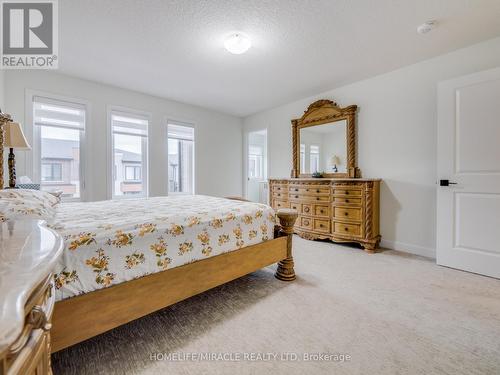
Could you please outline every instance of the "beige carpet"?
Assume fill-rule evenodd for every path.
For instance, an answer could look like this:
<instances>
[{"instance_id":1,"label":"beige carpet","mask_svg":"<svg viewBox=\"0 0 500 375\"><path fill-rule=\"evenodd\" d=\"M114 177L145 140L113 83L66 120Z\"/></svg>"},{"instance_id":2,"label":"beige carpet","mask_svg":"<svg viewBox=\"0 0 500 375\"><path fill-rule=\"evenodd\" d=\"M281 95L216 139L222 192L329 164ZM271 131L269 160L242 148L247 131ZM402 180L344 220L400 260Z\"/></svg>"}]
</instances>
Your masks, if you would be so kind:
<instances>
[{"instance_id":1,"label":"beige carpet","mask_svg":"<svg viewBox=\"0 0 500 375\"><path fill-rule=\"evenodd\" d=\"M298 278L294 283L285 283L274 279L272 269L263 270L200 295L61 352L53 356L54 374L345 374L500 374L500 281L468 273L436 266L432 260L392 251L369 255L356 248L293 238ZM230 353L231 359L269 352L281 356L284 352L292 353L289 357L261 361L247 359L236 361L193 361L186 358L189 353ZM348 361L304 361L304 353L346 353L352 358ZM151 353L174 353L170 360L151 360ZM175 355L184 357L185 361L173 361Z\"/></svg>"}]
</instances>

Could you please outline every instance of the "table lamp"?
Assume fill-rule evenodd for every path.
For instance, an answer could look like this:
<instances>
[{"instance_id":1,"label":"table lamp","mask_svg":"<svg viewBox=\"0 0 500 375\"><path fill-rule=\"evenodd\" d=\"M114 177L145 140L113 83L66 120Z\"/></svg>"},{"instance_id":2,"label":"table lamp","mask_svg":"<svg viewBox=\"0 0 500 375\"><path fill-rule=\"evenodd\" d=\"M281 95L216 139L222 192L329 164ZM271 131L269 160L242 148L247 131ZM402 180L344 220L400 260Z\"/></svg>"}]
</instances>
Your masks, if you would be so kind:
<instances>
[{"instance_id":1,"label":"table lamp","mask_svg":"<svg viewBox=\"0 0 500 375\"><path fill-rule=\"evenodd\" d=\"M340 164L340 160L338 156L334 155L333 154L330 160L330 164L333 165L333 172L336 173L338 172L337 164Z\"/></svg>"},{"instance_id":2,"label":"table lamp","mask_svg":"<svg viewBox=\"0 0 500 375\"><path fill-rule=\"evenodd\" d=\"M8 160L9 174L9 188L16 188L16 180L15 161L14 148L18 150L32 150L26 139L24 135L20 123L10 122L5 125L5 137L4 146L10 149Z\"/></svg>"}]
</instances>

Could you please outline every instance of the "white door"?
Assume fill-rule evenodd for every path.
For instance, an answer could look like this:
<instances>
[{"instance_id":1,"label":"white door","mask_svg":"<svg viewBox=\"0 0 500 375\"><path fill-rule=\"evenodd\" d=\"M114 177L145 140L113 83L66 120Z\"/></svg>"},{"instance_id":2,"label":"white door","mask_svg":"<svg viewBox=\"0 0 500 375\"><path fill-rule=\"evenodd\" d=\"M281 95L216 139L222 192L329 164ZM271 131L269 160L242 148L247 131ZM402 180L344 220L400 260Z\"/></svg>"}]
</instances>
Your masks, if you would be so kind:
<instances>
[{"instance_id":1,"label":"white door","mask_svg":"<svg viewBox=\"0 0 500 375\"><path fill-rule=\"evenodd\" d=\"M455 79L440 83L438 91L438 169L437 218L437 264L485 275L500 278L500 68ZM441 186L446 184L446 180L450 181L450 186Z\"/></svg>"},{"instance_id":2,"label":"white door","mask_svg":"<svg viewBox=\"0 0 500 375\"><path fill-rule=\"evenodd\" d=\"M247 182L246 191L246 198L249 200L254 202L267 203L267 160L267 129L249 132L247 136L247 169L246 167L247 174L246 178Z\"/></svg>"}]
</instances>

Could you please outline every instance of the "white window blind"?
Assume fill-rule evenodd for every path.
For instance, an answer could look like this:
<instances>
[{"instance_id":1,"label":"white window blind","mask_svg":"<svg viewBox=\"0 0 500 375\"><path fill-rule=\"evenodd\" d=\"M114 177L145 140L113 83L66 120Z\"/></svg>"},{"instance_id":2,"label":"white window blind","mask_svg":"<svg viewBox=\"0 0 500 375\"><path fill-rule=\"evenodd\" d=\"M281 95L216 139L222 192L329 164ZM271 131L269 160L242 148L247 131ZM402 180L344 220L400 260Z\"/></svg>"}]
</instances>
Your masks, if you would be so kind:
<instances>
[{"instance_id":1,"label":"white window blind","mask_svg":"<svg viewBox=\"0 0 500 375\"><path fill-rule=\"evenodd\" d=\"M189 126L173 124L174 123L169 123L168 126L168 138L176 139L180 140L193 141L194 139L194 128Z\"/></svg>"},{"instance_id":2,"label":"white window blind","mask_svg":"<svg viewBox=\"0 0 500 375\"><path fill-rule=\"evenodd\" d=\"M48 126L84 130L85 128L85 107L80 104L51 99L43 97L35 96L33 100L34 102L34 125L39 126Z\"/></svg>"},{"instance_id":3,"label":"white window blind","mask_svg":"<svg viewBox=\"0 0 500 375\"><path fill-rule=\"evenodd\" d=\"M112 130L114 134L132 135L144 137L147 137L148 133L148 119L144 117L136 115L124 114L114 112L111 116L112 126Z\"/></svg>"}]
</instances>

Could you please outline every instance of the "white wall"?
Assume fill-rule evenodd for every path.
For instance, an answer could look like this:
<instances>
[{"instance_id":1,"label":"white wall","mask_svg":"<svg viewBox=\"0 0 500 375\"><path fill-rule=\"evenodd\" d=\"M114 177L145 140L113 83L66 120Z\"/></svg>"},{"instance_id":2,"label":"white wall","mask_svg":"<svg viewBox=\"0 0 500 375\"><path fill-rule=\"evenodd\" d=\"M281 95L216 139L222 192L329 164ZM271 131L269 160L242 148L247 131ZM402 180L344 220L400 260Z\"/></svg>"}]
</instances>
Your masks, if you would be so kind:
<instances>
[{"instance_id":1,"label":"white wall","mask_svg":"<svg viewBox=\"0 0 500 375\"><path fill-rule=\"evenodd\" d=\"M437 83L442 80L500 66L500 37L379 76L329 91L250 116L244 119L244 131L268 128L269 156L270 160L269 173L270 177L286 177L290 175L291 165L291 119L299 117L311 102L321 98L332 99L342 106L355 104L359 106L357 130L358 140L358 163L364 177L378 177L383 179L381 194L381 229L384 246L414 253L431 256L435 256L436 165Z\"/></svg>"},{"instance_id":2,"label":"white wall","mask_svg":"<svg viewBox=\"0 0 500 375\"><path fill-rule=\"evenodd\" d=\"M7 112L6 111L4 107L5 87L5 80L4 76L5 74L3 70L0 70L0 107L3 111Z\"/></svg>"},{"instance_id":3,"label":"white wall","mask_svg":"<svg viewBox=\"0 0 500 375\"><path fill-rule=\"evenodd\" d=\"M26 90L36 90L90 102L90 115L87 126L87 151L86 200L100 200L107 199L107 174L106 169L107 147L107 105L120 106L147 112L152 115L149 137L149 158L150 162L149 185L150 196L165 195L167 190L167 165L165 119L168 118L195 123L195 155L196 161L195 184L196 193L221 196L242 194L242 119L198 107L93 82L75 78L52 72L40 70L36 71L9 71L5 73L5 84L8 94L5 101L5 108L15 120L24 124L28 141L32 141L32 124L25 124L25 98ZM25 174L31 176L26 158L32 158L31 152L17 152L17 176Z\"/></svg>"}]
</instances>

